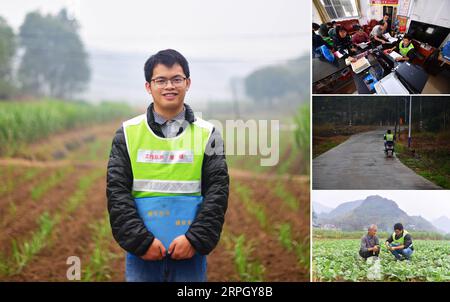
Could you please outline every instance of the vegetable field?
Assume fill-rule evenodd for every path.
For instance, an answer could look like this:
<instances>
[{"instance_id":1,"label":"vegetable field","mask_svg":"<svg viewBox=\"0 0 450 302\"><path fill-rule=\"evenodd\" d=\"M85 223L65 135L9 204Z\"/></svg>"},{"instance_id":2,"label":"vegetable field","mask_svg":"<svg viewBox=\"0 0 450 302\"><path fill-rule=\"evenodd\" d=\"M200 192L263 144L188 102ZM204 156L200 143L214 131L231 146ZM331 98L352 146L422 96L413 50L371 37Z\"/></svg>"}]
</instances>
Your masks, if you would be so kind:
<instances>
[{"instance_id":1,"label":"vegetable field","mask_svg":"<svg viewBox=\"0 0 450 302\"><path fill-rule=\"evenodd\" d=\"M378 262L371 259L364 261L358 254L360 240L356 239L313 239L313 280L320 281L450 281L450 241L438 240L414 240L414 244L415 250L410 261L395 261L393 256L383 245ZM382 244L383 239L380 238Z\"/></svg>"},{"instance_id":2,"label":"vegetable field","mask_svg":"<svg viewBox=\"0 0 450 302\"><path fill-rule=\"evenodd\" d=\"M106 167L112 139L121 122L134 115L130 108L105 104L97 106L47 101L40 103L26 105L22 103L0 104L0 135L3 148L0 158L0 281L67 281L66 273L69 266L66 262L69 256L78 256L81 260L81 281L124 281L124 252L112 237L106 207ZM309 177L297 174L291 167L275 167L263 173L244 167L241 159L237 158L229 166L231 181L229 205L221 241L217 247L208 258L208 279L212 281L231 281L235 280L256 281L309 281ZM296 150L294 133L283 133L282 148ZM284 157L289 159L289 151L284 151ZM295 157L290 163L296 162Z\"/></svg>"}]
</instances>

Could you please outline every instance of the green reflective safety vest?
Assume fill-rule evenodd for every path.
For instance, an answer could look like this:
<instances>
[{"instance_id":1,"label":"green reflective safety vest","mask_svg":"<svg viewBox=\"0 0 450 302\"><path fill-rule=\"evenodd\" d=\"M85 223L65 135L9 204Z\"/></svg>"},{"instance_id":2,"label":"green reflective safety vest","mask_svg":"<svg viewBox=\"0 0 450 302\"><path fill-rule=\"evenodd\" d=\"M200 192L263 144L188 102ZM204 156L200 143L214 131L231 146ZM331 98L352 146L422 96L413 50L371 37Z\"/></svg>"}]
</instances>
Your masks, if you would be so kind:
<instances>
[{"instance_id":1,"label":"green reflective safety vest","mask_svg":"<svg viewBox=\"0 0 450 302\"><path fill-rule=\"evenodd\" d=\"M207 144L214 125L199 118L188 125L181 134L172 138L163 138L156 135L148 125L146 113L126 121L123 125L127 149L130 159L133 177L133 183L132 192L139 215L143 220L148 230L168 248L173 239L185 233L195 218L203 199L201 195L201 179L203 159Z\"/></svg>"},{"instance_id":2,"label":"green reflective safety vest","mask_svg":"<svg viewBox=\"0 0 450 302\"><path fill-rule=\"evenodd\" d=\"M405 57L407 56L408 52L412 49L414 49L414 46L412 42L410 42L410 43L407 47L403 47L403 42L402 40L399 44L399 50L401 55Z\"/></svg>"},{"instance_id":3,"label":"green reflective safety vest","mask_svg":"<svg viewBox=\"0 0 450 302\"><path fill-rule=\"evenodd\" d=\"M394 135L392 134L385 134L386 138L386 141L394 141Z\"/></svg>"},{"instance_id":4,"label":"green reflective safety vest","mask_svg":"<svg viewBox=\"0 0 450 302\"><path fill-rule=\"evenodd\" d=\"M392 243L400 245L404 245L405 236L409 233L405 230L403 230L403 233L401 237L397 239L396 240L396 236L395 231L392 235L392 241L393 239Z\"/></svg>"}]
</instances>

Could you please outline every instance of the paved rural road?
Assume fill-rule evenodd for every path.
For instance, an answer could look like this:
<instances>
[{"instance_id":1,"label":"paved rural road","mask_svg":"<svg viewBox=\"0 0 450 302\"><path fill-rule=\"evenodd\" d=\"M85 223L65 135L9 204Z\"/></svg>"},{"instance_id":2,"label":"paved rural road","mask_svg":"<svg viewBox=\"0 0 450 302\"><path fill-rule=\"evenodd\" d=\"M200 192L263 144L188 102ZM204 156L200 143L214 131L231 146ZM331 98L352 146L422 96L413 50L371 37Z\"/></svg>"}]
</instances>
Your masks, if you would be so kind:
<instances>
[{"instance_id":1,"label":"paved rural road","mask_svg":"<svg viewBox=\"0 0 450 302\"><path fill-rule=\"evenodd\" d=\"M313 189L326 189L330 190L335 189L397 189L401 190L414 189L441 189L440 187L420 176L404 165L396 158L385 158L384 152L383 135L386 129L382 129L358 134L351 136L348 140L334 148L322 154L313 160Z\"/></svg>"}]
</instances>

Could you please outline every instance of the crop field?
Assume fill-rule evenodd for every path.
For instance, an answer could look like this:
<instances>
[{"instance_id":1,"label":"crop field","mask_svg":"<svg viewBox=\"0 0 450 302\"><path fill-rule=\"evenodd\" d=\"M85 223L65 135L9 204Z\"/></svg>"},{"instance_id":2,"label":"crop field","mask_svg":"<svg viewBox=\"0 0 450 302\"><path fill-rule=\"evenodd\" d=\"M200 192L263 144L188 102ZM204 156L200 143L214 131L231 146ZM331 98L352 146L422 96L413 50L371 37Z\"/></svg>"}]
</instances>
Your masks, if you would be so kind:
<instances>
[{"instance_id":1,"label":"crop field","mask_svg":"<svg viewBox=\"0 0 450 302\"><path fill-rule=\"evenodd\" d=\"M91 106L75 112L83 116L65 115L65 108L45 116L45 110L31 110L26 114L36 122L21 128L20 118L4 118L17 110L12 103L8 108L0 104L0 122L15 123L19 134L10 127L2 128L2 139L8 142L0 155L0 258L0 281L67 281L66 274L68 267L66 263L68 256L78 256L81 260L81 281L124 281L125 254L112 237L106 207L106 167L112 139L121 122L134 114L129 108L109 106L102 108ZM246 169L238 159L229 165L231 180L229 204L223 233L218 246L208 258L208 280L213 281L305 281L309 280L309 178L288 167L274 167L266 173L256 173L254 169ZM295 149L293 131L291 139L288 133L283 133L283 148ZM69 116L74 119L73 123L62 125L49 116L59 117L63 120ZM32 122L22 117L24 123Z\"/></svg>"},{"instance_id":2,"label":"crop field","mask_svg":"<svg viewBox=\"0 0 450 302\"><path fill-rule=\"evenodd\" d=\"M395 261L393 255L382 245L379 261L373 261L372 259L365 261L358 254L360 239L313 239L313 280L318 281L450 281L450 241L438 240L413 240L415 250L410 261Z\"/></svg>"}]
</instances>

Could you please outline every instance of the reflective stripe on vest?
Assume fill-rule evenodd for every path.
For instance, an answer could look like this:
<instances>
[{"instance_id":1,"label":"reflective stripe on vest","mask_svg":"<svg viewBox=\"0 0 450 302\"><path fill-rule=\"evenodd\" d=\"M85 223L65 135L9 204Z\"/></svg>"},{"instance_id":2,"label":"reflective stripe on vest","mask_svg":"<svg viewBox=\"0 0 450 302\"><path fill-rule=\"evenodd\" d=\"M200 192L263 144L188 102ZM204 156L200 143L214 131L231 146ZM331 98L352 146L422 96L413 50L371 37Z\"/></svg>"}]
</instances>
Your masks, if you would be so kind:
<instances>
[{"instance_id":1,"label":"reflective stripe on vest","mask_svg":"<svg viewBox=\"0 0 450 302\"><path fill-rule=\"evenodd\" d=\"M399 50L401 55L405 57L406 57L409 51L414 48L413 44L411 41L410 43L407 47L403 47L403 42L402 40L399 44Z\"/></svg>"},{"instance_id":2,"label":"reflective stripe on vest","mask_svg":"<svg viewBox=\"0 0 450 302\"><path fill-rule=\"evenodd\" d=\"M396 244L403 245L404 245L404 240L405 236L409 233L405 230L403 230L403 233L401 237L397 239L395 238L396 236L395 231L392 235L393 242L391 242Z\"/></svg>"},{"instance_id":3,"label":"reflective stripe on vest","mask_svg":"<svg viewBox=\"0 0 450 302\"><path fill-rule=\"evenodd\" d=\"M173 138L162 138L157 136L148 125L146 113L123 123L124 132L128 153L130 158L133 177L133 185L132 192L138 212L148 230L168 248L173 239L185 233L195 218L203 200L201 193L201 176L203 159L207 143L212 132L213 125L198 118L177 136Z\"/></svg>"},{"instance_id":4,"label":"reflective stripe on vest","mask_svg":"<svg viewBox=\"0 0 450 302\"><path fill-rule=\"evenodd\" d=\"M201 182L196 180L192 181L179 181L157 180L134 179L133 184L133 191L151 192L172 193L196 193L200 192L201 188Z\"/></svg>"},{"instance_id":5,"label":"reflective stripe on vest","mask_svg":"<svg viewBox=\"0 0 450 302\"><path fill-rule=\"evenodd\" d=\"M213 125L198 118L192 123L179 135L173 138L162 138L157 136L150 128L147 123L147 119L145 114L125 122L123 125L127 148L131 163L133 175L133 196L137 198L167 195L192 194L200 195L201 172L204 154L206 146L212 131Z\"/></svg>"},{"instance_id":6,"label":"reflective stripe on vest","mask_svg":"<svg viewBox=\"0 0 450 302\"><path fill-rule=\"evenodd\" d=\"M392 134L386 134L386 141L393 141L394 139L394 135Z\"/></svg>"}]
</instances>

